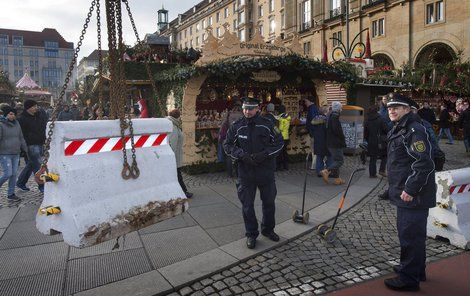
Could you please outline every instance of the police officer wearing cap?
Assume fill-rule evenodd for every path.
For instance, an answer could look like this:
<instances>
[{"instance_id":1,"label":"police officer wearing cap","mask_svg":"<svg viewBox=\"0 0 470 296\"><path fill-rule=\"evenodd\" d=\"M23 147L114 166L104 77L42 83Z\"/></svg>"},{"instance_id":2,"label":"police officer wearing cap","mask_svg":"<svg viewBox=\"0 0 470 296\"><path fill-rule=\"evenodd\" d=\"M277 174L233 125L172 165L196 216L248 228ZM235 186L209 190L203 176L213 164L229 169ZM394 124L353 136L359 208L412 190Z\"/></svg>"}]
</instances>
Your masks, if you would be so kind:
<instances>
[{"instance_id":1,"label":"police officer wearing cap","mask_svg":"<svg viewBox=\"0 0 470 296\"><path fill-rule=\"evenodd\" d=\"M436 205L435 167L431 155L431 144L425 128L418 116L412 113L410 108L412 101L408 98L398 94L394 94L387 104L388 111L393 127L388 136L388 160L387 164L389 187L389 196L391 203L397 207L397 227L401 250L400 257L400 265L393 267L398 276L385 280L385 285L390 289L402 291L418 291L420 281L426 281L425 267L426 253L425 248L427 220L429 209Z\"/></svg>"},{"instance_id":2,"label":"police officer wearing cap","mask_svg":"<svg viewBox=\"0 0 470 296\"><path fill-rule=\"evenodd\" d=\"M281 135L270 120L259 115L259 100L254 98L244 98L242 107L244 116L234 122L229 128L226 139L224 143L224 149L227 155L238 162L238 173L237 188L238 196L241 202L247 240L247 247L251 249L255 248L256 244L256 239L259 234L257 221L254 209L254 203L257 187L260 191L260 195L262 202L262 206L263 216L261 226L261 234L274 241L279 241L279 236L274 232L275 222L275 198L277 193L274 174L276 166L276 157L282 149L283 145L283 140Z\"/></svg>"}]
</instances>

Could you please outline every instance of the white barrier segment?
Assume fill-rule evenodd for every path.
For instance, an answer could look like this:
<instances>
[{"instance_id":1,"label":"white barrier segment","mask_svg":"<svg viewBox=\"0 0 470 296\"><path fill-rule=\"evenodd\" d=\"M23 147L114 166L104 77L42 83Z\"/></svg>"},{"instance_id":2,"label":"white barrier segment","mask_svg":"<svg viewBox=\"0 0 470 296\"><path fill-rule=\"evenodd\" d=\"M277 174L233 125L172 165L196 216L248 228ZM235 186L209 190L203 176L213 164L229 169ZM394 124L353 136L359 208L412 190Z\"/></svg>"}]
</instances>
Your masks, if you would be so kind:
<instances>
[{"instance_id":1,"label":"white barrier segment","mask_svg":"<svg viewBox=\"0 0 470 296\"><path fill-rule=\"evenodd\" d=\"M61 213L53 215L37 215L36 224L39 231L45 234L61 232L66 243L76 247L86 247L106 241L180 214L188 208L187 200L178 182L175 157L167 139L173 127L170 121L163 118L157 119L141 119L133 120L134 133L136 142L136 158L140 172L140 178L125 180L120 176L123 166L123 154L121 149L112 151L116 145L121 146L114 138L120 138L119 120L107 120L63 122L56 122L50 149L50 157L48 163L49 172L59 174L60 180L56 183L50 182L46 183L44 197L41 207L56 206L60 207ZM132 164L131 151L127 150L128 164ZM92 142L98 143L93 147Z\"/></svg>"},{"instance_id":2,"label":"white barrier segment","mask_svg":"<svg viewBox=\"0 0 470 296\"><path fill-rule=\"evenodd\" d=\"M447 238L451 244L463 249L470 249L470 192L466 189L470 189L470 168L463 169L453 170L436 173L437 193L436 200L439 206L434 208L430 209L427 227L428 236L433 238L440 237Z\"/></svg>"}]
</instances>

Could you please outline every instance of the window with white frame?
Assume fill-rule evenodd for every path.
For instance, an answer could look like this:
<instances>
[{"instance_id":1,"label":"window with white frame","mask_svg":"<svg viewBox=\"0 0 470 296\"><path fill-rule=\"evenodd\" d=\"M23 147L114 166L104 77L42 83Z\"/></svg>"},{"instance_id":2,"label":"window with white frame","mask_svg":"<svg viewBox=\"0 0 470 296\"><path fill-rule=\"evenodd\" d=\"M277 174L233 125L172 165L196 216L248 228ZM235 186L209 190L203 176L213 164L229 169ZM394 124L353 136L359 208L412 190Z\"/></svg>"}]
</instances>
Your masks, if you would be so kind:
<instances>
[{"instance_id":1,"label":"window with white frame","mask_svg":"<svg viewBox=\"0 0 470 296\"><path fill-rule=\"evenodd\" d=\"M275 33L276 24L274 18L271 18L269 22L269 32L270 34Z\"/></svg>"},{"instance_id":2,"label":"window with white frame","mask_svg":"<svg viewBox=\"0 0 470 296\"><path fill-rule=\"evenodd\" d=\"M281 16L281 29L285 29L285 13L282 13Z\"/></svg>"},{"instance_id":3,"label":"window with white frame","mask_svg":"<svg viewBox=\"0 0 470 296\"><path fill-rule=\"evenodd\" d=\"M263 17L263 7L262 5L258 5L258 16L259 18Z\"/></svg>"},{"instance_id":4,"label":"window with white frame","mask_svg":"<svg viewBox=\"0 0 470 296\"><path fill-rule=\"evenodd\" d=\"M303 43L303 50L305 55L309 55L311 50L311 44L310 42L307 42Z\"/></svg>"},{"instance_id":5,"label":"window with white frame","mask_svg":"<svg viewBox=\"0 0 470 296\"><path fill-rule=\"evenodd\" d=\"M212 26L213 20L211 15L208 19L208 25L211 26Z\"/></svg>"},{"instance_id":6,"label":"window with white frame","mask_svg":"<svg viewBox=\"0 0 470 296\"><path fill-rule=\"evenodd\" d=\"M229 14L229 9L227 6L224 10L224 18L227 18Z\"/></svg>"},{"instance_id":7,"label":"window with white frame","mask_svg":"<svg viewBox=\"0 0 470 296\"><path fill-rule=\"evenodd\" d=\"M245 11L243 11L239 13L238 16L238 24L240 24L240 25L245 23Z\"/></svg>"},{"instance_id":8,"label":"window with white frame","mask_svg":"<svg viewBox=\"0 0 470 296\"><path fill-rule=\"evenodd\" d=\"M338 32L333 33L333 38L335 38L331 41L333 41L333 47L340 45L340 41L342 41L342 32L340 31Z\"/></svg>"},{"instance_id":9,"label":"window with white frame","mask_svg":"<svg viewBox=\"0 0 470 296\"><path fill-rule=\"evenodd\" d=\"M202 19L202 29L205 29L207 25L205 18L203 21Z\"/></svg>"},{"instance_id":10,"label":"window with white frame","mask_svg":"<svg viewBox=\"0 0 470 296\"><path fill-rule=\"evenodd\" d=\"M204 32L202 35L202 41L203 43L206 39L206 35Z\"/></svg>"},{"instance_id":11,"label":"window with white frame","mask_svg":"<svg viewBox=\"0 0 470 296\"><path fill-rule=\"evenodd\" d=\"M193 32L192 27L193 26L189 27L189 35L192 35Z\"/></svg>"},{"instance_id":12,"label":"window with white frame","mask_svg":"<svg viewBox=\"0 0 470 296\"><path fill-rule=\"evenodd\" d=\"M233 20L233 27L232 31L235 32L236 32L238 26L237 25L237 20L235 20L237 19Z\"/></svg>"},{"instance_id":13,"label":"window with white frame","mask_svg":"<svg viewBox=\"0 0 470 296\"><path fill-rule=\"evenodd\" d=\"M330 4L331 9L330 10L330 16L331 18L336 16L341 15L342 11L341 6L342 0L329 0L331 1Z\"/></svg>"},{"instance_id":14,"label":"window with white frame","mask_svg":"<svg viewBox=\"0 0 470 296\"><path fill-rule=\"evenodd\" d=\"M264 36L264 26L263 25L259 25L259 32L261 36Z\"/></svg>"},{"instance_id":15,"label":"window with white frame","mask_svg":"<svg viewBox=\"0 0 470 296\"><path fill-rule=\"evenodd\" d=\"M302 30L306 30L310 28L311 26L311 1L309 0L307 0L302 2Z\"/></svg>"},{"instance_id":16,"label":"window with white frame","mask_svg":"<svg viewBox=\"0 0 470 296\"><path fill-rule=\"evenodd\" d=\"M200 23L197 23L196 26L196 31L197 33L200 29Z\"/></svg>"},{"instance_id":17,"label":"window with white frame","mask_svg":"<svg viewBox=\"0 0 470 296\"><path fill-rule=\"evenodd\" d=\"M270 13L274 12L274 0L269 0L269 11Z\"/></svg>"},{"instance_id":18,"label":"window with white frame","mask_svg":"<svg viewBox=\"0 0 470 296\"><path fill-rule=\"evenodd\" d=\"M218 37L222 36L221 35L220 31L221 33L220 28L221 27L217 27L216 30L216 36Z\"/></svg>"},{"instance_id":19,"label":"window with white frame","mask_svg":"<svg viewBox=\"0 0 470 296\"><path fill-rule=\"evenodd\" d=\"M199 44L199 37L196 37L196 46L200 45Z\"/></svg>"},{"instance_id":20,"label":"window with white frame","mask_svg":"<svg viewBox=\"0 0 470 296\"><path fill-rule=\"evenodd\" d=\"M385 19L383 18L379 18L381 19L375 20L372 23L372 36L373 38L385 35Z\"/></svg>"},{"instance_id":21,"label":"window with white frame","mask_svg":"<svg viewBox=\"0 0 470 296\"><path fill-rule=\"evenodd\" d=\"M184 38L187 38L187 29L185 29L184 34Z\"/></svg>"},{"instance_id":22,"label":"window with white frame","mask_svg":"<svg viewBox=\"0 0 470 296\"><path fill-rule=\"evenodd\" d=\"M219 22L220 20L220 12L217 12L216 15L216 22Z\"/></svg>"},{"instance_id":23,"label":"window with white frame","mask_svg":"<svg viewBox=\"0 0 470 296\"><path fill-rule=\"evenodd\" d=\"M240 31L239 29L239 37L240 41L244 42L246 40L245 35L245 29L241 29Z\"/></svg>"},{"instance_id":24,"label":"window with white frame","mask_svg":"<svg viewBox=\"0 0 470 296\"><path fill-rule=\"evenodd\" d=\"M430 24L444 21L444 1L440 0L442 1L437 1L430 3L426 4L426 24Z\"/></svg>"}]
</instances>

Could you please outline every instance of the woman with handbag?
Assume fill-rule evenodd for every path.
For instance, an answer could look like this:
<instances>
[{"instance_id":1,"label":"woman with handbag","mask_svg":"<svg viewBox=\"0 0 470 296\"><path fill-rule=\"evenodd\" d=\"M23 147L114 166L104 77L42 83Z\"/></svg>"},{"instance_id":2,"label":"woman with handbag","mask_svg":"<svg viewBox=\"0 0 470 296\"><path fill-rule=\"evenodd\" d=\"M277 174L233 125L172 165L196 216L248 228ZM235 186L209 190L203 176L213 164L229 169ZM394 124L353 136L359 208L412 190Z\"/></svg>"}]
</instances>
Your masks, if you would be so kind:
<instances>
[{"instance_id":1,"label":"woman with handbag","mask_svg":"<svg viewBox=\"0 0 470 296\"><path fill-rule=\"evenodd\" d=\"M386 123L383 119L378 112L378 108L375 104L369 107L367 114L367 119L364 128L364 137L367 141L368 145L368 156L370 157L369 166L369 174L371 178L377 178L377 170L376 166L377 162L377 159L381 159L379 171L379 175L386 177L387 149L387 139L388 127Z\"/></svg>"}]
</instances>

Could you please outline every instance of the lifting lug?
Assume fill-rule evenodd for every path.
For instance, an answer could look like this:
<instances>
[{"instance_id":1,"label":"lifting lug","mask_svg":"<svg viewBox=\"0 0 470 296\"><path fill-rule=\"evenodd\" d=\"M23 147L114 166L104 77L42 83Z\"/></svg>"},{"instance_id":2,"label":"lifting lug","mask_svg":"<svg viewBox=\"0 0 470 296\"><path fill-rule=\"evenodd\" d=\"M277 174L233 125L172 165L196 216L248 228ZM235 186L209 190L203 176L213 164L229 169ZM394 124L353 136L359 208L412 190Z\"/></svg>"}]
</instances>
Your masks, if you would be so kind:
<instances>
[{"instance_id":1,"label":"lifting lug","mask_svg":"<svg viewBox=\"0 0 470 296\"><path fill-rule=\"evenodd\" d=\"M45 215L47 216L59 214L61 213L61 211L60 207L56 206L57 207L51 206L47 206L49 207L40 208L38 211L39 215Z\"/></svg>"}]
</instances>

